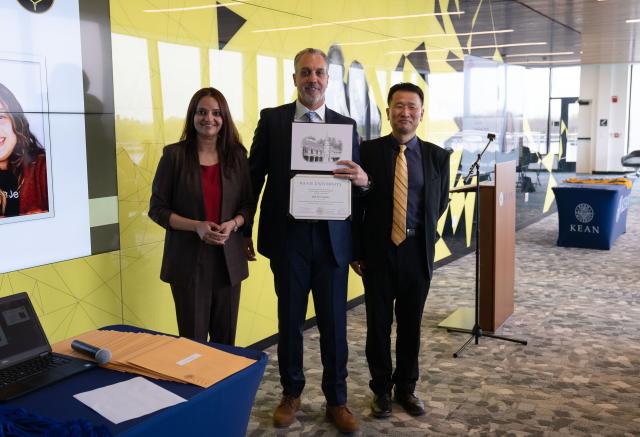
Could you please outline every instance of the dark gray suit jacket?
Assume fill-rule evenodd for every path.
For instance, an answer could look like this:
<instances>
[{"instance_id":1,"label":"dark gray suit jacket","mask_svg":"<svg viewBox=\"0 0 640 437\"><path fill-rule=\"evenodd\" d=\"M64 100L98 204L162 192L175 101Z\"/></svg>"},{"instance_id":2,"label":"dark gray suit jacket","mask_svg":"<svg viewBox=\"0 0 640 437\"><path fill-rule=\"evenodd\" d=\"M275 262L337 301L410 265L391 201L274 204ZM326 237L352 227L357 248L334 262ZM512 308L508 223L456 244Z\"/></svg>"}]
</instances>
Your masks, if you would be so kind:
<instances>
[{"instance_id":1,"label":"dark gray suit jacket","mask_svg":"<svg viewBox=\"0 0 640 437\"><path fill-rule=\"evenodd\" d=\"M387 252L391 239L393 212L394 157L392 148L394 143L391 134L371 141L364 141L361 145L362 166L372 182L372 187L361 200L361 210L358 214L359 221L358 258L365 261L366 268L380 268L386 264ZM428 277L432 274L435 249L437 221L448 205L449 176L449 153L434 144L418 139L423 160L424 182L424 205L425 243L428 265L426 266Z\"/></svg>"},{"instance_id":2,"label":"dark gray suit jacket","mask_svg":"<svg viewBox=\"0 0 640 437\"><path fill-rule=\"evenodd\" d=\"M166 229L166 233L160 279L166 282L181 286L188 286L197 261L200 246L204 244L196 232L173 230L169 224L169 217L172 212L187 218L198 220L206 220L206 213L203 199L201 179L197 157L188 155L184 142L165 146L153 182L149 213L150 218ZM247 159L241 159L239 168L231 171L222 166L221 182L222 188L221 221L228 221L238 214L242 214L246 223L253 218L252 197L248 165ZM233 232L223 246L227 269L232 286L237 284L248 276L248 266L244 240L241 232ZM221 266L211 266L217 269Z\"/></svg>"},{"instance_id":3,"label":"dark gray suit jacket","mask_svg":"<svg viewBox=\"0 0 640 437\"><path fill-rule=\"evenodd\" d=\"M294 120L296 106L294 102L277 107L263 109L254 136L249 159L252 184L252 188L257 200L268 175L261 202L258 235L258 252L270 259L284 256L289 205L291 146L292 131L291 126ZM328 221L329 234L334 257L338 265L343 266L353 260L353 245L351 229L352 223L348 221ZM352 151L352 161L359 163L359 142L354 121L326 107L325 116L326 123L343 124L351 124L353 128ZM246 229L245 235L250 236L250 230Z\"/></svg>"}]
</instances>

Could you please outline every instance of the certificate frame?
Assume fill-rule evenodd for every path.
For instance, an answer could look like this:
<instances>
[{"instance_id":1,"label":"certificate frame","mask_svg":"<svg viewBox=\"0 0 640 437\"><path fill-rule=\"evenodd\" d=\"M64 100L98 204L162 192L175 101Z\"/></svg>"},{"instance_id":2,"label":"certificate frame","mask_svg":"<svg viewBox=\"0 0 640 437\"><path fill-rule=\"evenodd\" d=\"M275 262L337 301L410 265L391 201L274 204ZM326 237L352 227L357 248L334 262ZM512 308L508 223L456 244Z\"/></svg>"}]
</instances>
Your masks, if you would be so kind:
<instances>
[{"instance_id":1,"label":"certificate frame","mask_svg":"<svg viewBox=\"0 0 640 437\"><path fill-rule=\"evenodd\" d=\"M303 220L348 220L351 216L351 202L352 196L351 181L337 178L332 175L320 174L296 174L290 181L290 198L289 213L294 219Z\"/></svg>"}]
</instances>

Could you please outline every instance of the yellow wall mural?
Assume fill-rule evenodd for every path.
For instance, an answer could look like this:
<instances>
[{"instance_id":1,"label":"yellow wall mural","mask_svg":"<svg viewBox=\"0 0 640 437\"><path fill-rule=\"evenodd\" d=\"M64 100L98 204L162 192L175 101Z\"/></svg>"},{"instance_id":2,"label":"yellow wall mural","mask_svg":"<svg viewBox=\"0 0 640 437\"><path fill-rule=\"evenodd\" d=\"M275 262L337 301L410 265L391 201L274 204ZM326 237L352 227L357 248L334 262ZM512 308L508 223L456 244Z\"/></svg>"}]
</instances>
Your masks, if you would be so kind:
<instances>
[{"instance_id":1,"label":"yellow wall mural","mask_svg":"<svg viewBox=\"0 0 640 437\"><path fill-rule=\"evenodd\" d=\"M384 112L388 87L400 81L412 81L425 91L425 117L417 135L440 145L461 131L460 123L445 108L453 102L462 105L462 82L445 82L447 73L462 72L463 48L492 39L491 31L473 33L477 14L482 11L482 2L473 2L471 9L462 11L458 0L398 1L358 1L327 0L321 4L293 0L240 2L203 0L150 2L146 0L110 0L120 238L120 251L0 275L0 295L28 290L52 342L97 327L121 322L170 333L177 332L170 287L158 279L165 231L147 217L152 179L164 146L178 140L190 96L201 86L214 86L224 92L246 147L250 147L260 109L289 102L296 98L292 77L294 54L304 47L318 47L328 52L331 61L329 107L342 105L354 118L367 121L359 125L361 135L383 136L391 131ZM241 346L253 344L277 333L276 297L268 261L262 257L250 265L250 277L243 283L236 343ZM474 195L456 194L437 228L464 235L467 247L470 243ZM349 300L362 295L362 281L351 272L349 287ZM438 241L435 259L440 260L452 255L444 239ZM452 176L456 176L463 152L456 150L452 156ZM485 57L500 59L495 48L484 52ZM311 302L307 316L313 315Z\"/></svg>"},{"instance_id":2,"label":"yellow wall mural","mask_svg":"<svg viewBox=\"0 0 640 437\"><path fill-rule=\"evenodd\" d=\"M341 48L343 76L331 78L342 85L356 72L349 67L359 63L368 87L366 94L372 104L382 112L381 135L390 132L384 113L386 93L390 85L400 80L412 81L425 89L425 113L429 112L429 87L421 71L408 61L398 68L403 53L411 53L425 38L438 38L438 46L453 47L458 57L463 58L457 38L450 20L459 15L436 9L436 2L398 2L391 5L386 2L367 2L363 13L365 2L329 1L320 8L309 3L293 1L239 3L233 2L215 7L209 2L164 2L161 8L152 8L147 1L111 1L118 168L120 210L123 302L131 312L128 317L149 328L171 332L176 331L170 289L158 279L164 232L146 217L151 180L163 146L177 140L189 97L200 85L221 88L229 102L245 144L249 148L260 108L291 102L295 96L292 75L294 53L307 46L318 47L328 52L332 44ZM276 299L267 259L261 258L250 266L250 278L243 283L237 337L238 345L252 344L277 332ZM436 141L449 137L460 129L452 120L426 120L419 131L420 136ZM436 53L430 66L432 71L453 70L446 62L448 50ZM349 289L349 299L362 295L360 279L352 273ZM443 241L438 247L438 260L450 253ZM391 38L395 34L417 36L413 38ZM314 315L310 303L309 316Z\"/></svg>"}]
</instances>

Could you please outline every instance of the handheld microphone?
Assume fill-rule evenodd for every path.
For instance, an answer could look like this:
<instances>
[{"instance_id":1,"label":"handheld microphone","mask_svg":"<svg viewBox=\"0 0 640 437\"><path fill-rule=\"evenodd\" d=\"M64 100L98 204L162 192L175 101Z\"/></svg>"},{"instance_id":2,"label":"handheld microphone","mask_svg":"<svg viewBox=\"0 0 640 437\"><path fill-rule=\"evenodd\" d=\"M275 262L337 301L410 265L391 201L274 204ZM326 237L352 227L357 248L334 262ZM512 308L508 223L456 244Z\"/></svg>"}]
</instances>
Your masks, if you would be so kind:
<instances>
[{"instance_id":1,"label":"handheld microphone","mask_svg":"<svg viewBox=\"0 0 640 437\"><path fill-rule=\"evenodd\" d=\"M495 140L496 136L496 134L494 133L489 133L487 134L487 138L491 143L491 141Z\"/></svg>"},{"instance_id":2,"label":"handheld microphone","mask_svg":"<svg viewBox=\"0 0 640 437\"><path fill-rule=\"evenodd\" d=\"M79 340L73 340L71 343L71 348L76 351L85 355L87 355L94 359L99 365L105 364L109 362L111 358L111 353L109 349L102 349L92 345L86 343Z\"/></svg>"}]
</instances>

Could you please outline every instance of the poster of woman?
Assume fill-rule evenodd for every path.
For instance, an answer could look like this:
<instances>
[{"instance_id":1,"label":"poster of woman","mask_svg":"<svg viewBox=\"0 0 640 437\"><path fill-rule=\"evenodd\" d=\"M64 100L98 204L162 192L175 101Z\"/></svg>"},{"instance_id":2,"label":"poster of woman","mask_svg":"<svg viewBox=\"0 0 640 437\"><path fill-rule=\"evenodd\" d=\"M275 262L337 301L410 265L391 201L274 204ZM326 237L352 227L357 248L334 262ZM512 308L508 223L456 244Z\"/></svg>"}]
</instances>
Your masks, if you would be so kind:
<instances>
[{"instance_id":1,"label":"poster of woman","mask_svg":"<svg viewBox=\"0 0 640 437\"><path fill-rule=\"evenodd\" d=\"M0 2L0 14L4 19L3 33L15 37L0 39L0 110L2 114L0 136L0 223L3 246L12 250L0 251L0 274L59 261L91 255L92 250L87 139L87 119L103 121L103 116L85 112L85 97L90 94L89 85L92 78L94 89L109 91L113 83L102 82L93 72L99 70L104 55L98 52L108 40L108 35L103 35L102 20L96 28L94 12L97 2L81 2L77 0L53 1L39 1L37 5L14 0ZM87 60L87 90L82 76L85 71L82 56L84 43L92 57ZM110 68L110 56L104 64ZM98 15L105 13L103 4ZM103 212L98 205L98 217Z\"/></svg>"},{"instance_id":2,"label":"poster of woman","mask_svg":"<svg viewBox=\"0 0 640 437\"><path fill-rule=\"evenodd\" d=\"M3 55L0 59L0 225L11 222L34 218L42 218L51 213L52 209L49 186L50 173L47 164L48 138L45 134L46 116L46 108L42 107L46 100L46 87L41 83L40 63L32 60L18 59L11 59ZM29 89L17 84L17 78L26 76L32 77L34 87ZM25 84L22 79L19 84ZM14 91L11 85L15 83Z\"/></svg>"}]
</instances>

